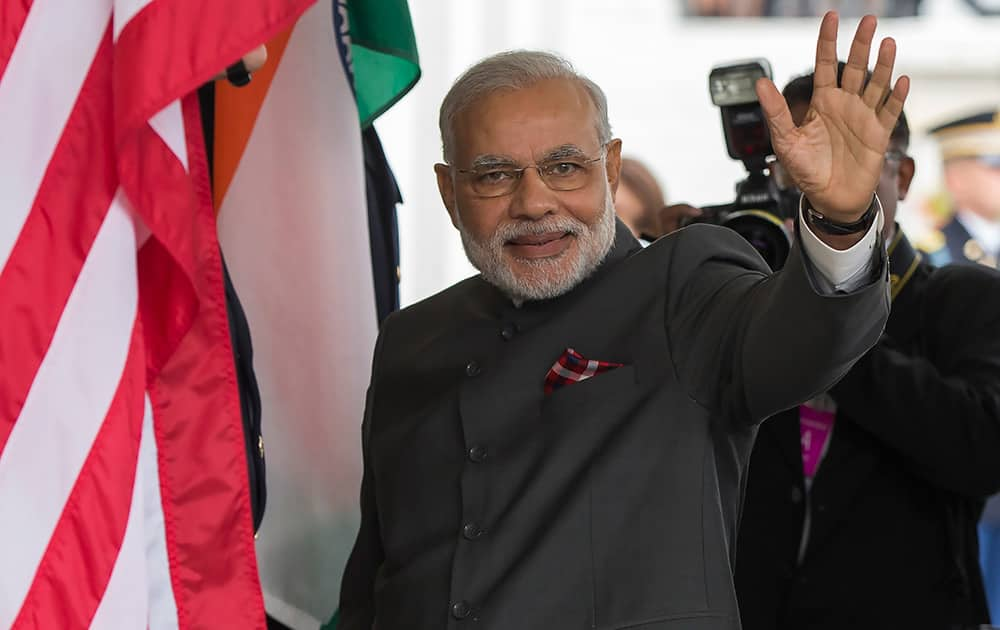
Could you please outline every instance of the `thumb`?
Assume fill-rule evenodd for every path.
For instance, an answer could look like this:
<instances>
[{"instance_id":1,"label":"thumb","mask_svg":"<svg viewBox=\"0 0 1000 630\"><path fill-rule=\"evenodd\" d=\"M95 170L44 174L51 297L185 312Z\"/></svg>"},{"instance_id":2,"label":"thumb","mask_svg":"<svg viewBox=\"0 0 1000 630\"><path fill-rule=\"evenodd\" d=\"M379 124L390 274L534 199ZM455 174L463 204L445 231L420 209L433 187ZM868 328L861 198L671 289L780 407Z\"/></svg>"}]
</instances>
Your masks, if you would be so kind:
<instances>
[{"instance_id":1,"label":"thumb","mask_svg":"<svg viewBox=\"0 0 1000 630\"><path fill-rule=\"evenodd\" d=\"M762 78L755 83L755 90L768 124L773 143L782 143L784 139L796 129L787 104L775 85L770 79Z\"/></svg>"}]
</instances>

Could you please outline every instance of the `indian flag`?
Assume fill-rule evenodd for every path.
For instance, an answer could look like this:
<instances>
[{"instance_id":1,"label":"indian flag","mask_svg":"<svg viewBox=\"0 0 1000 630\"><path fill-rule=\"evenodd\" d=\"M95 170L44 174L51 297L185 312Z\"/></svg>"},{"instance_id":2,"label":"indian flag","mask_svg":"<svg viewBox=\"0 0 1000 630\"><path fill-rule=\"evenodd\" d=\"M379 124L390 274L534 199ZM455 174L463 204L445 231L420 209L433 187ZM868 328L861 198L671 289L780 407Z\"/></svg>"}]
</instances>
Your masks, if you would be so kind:
<instances>
[{"instance_id":1,"label":"indian flag","mask_svg":"<svg viewBox=\"0 0 1000 630\"><path fill-rule=\"evenodd\" d=\"M294 629L318 628L335 614L342 574L359 524L358 499L362 467L360 427L377 326L361 131L416 83L420 73L406 0L320 0L289 30L268 43L269 61L244 89L219 83L216 94L214 184L220 239L234 283L244 305L253 337L256 376L260 384L268 492L266 514L258 534L257 551L266 608L273 617Z\"/></svg>"}]
</instances>

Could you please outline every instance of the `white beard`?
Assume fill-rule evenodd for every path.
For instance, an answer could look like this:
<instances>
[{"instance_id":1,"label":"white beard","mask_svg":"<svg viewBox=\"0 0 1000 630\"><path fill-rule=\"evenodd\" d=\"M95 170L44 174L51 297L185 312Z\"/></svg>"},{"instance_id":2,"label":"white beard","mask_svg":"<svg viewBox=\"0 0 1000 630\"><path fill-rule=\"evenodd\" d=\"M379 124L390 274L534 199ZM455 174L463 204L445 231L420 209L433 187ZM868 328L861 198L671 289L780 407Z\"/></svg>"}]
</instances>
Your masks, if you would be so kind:
<instances>
[{"instance_id":1,"label":"white beard","mask_svg":"<svg viewBox=\"0 0 1000 630\"><path fill-rule=\"evenodd\" d=\"M536 221L528 220L501 224L495 233L485 242L476 240L461 222L460 213L456 212L456 221L467 257L473 266L480 271L484 279L500 289L518 305L524 301L550 299L566 293L592 274L608 254L615 240L616 224L612 193L608 188L603 211L592 227L570 216L548 216ZM576 245L558 255L540 259L518 259L518 265L528 271L517 274L505 259L504 244L525 235L567 231L576 241Z\"/></svg>"}]
</instances>

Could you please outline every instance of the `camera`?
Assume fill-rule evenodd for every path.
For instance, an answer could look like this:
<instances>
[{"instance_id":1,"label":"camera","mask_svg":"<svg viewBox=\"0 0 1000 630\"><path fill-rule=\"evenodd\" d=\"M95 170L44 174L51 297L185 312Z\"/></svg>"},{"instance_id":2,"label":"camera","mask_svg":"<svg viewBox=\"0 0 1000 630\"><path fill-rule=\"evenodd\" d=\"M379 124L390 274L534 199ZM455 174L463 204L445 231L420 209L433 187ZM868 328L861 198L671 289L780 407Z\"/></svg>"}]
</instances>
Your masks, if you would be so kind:
<instances>
[{"instance_id":1,"label":"camera","mask_svg":"<svg viewBox=\"0 0 1000 630\"><path fill-rule=\"evenodd\" d=\"M730 203L703 207L700 217L687 220L684 224L700 222L721 225L736 231L757 250L773 270L780 270L788 256L792 241L784 223L788 219L796 219L798 208L798 192L779 188L772 174L774 158L767 122L756 95L755 84L760 77L772 78L770 63L765 59L759 58L718 65L711 70L709 77L709 89L713 104L720 108L723 129L729 156L742 162L747 171L747 177L736 184L736 199Z\"/></svg>"}]
</instances>

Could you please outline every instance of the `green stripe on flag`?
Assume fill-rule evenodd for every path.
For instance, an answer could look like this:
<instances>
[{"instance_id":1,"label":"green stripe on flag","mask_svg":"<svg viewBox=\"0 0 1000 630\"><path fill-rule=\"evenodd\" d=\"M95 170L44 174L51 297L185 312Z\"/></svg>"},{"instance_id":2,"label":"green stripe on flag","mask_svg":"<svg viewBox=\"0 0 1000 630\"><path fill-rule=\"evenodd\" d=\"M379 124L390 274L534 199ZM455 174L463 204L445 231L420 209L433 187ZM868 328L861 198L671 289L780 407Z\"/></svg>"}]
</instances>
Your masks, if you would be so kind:
<instances>
[{"instance_id":1,"label":"green stripe on flag","mask_svg":"<svg viewBox=\"0 0 1000 630\"><path fill-rule=\"evenodd\" d=\"M419 60L407 0L347 0L348 20L355 85L355 91L361 126L365 128L409 91L420 77Z\"/></svg>"},{"instance_id":2,"label":"green stripe on flag","mask_svg":"<svg viewBox=\"0 0 1000 630\"><path fill-rule=\"evenodd\" d=\"M332 618L324 625L319 630L335 630L338 624L339 614L339 610L334 613Z\"/></svg>"}]
</instances>

